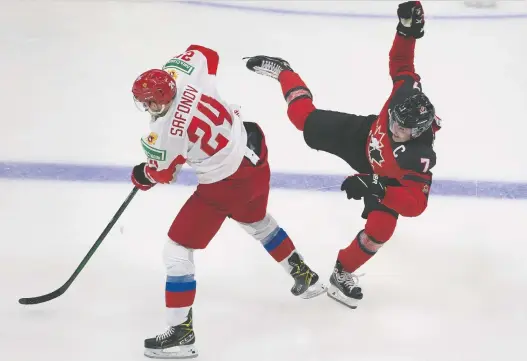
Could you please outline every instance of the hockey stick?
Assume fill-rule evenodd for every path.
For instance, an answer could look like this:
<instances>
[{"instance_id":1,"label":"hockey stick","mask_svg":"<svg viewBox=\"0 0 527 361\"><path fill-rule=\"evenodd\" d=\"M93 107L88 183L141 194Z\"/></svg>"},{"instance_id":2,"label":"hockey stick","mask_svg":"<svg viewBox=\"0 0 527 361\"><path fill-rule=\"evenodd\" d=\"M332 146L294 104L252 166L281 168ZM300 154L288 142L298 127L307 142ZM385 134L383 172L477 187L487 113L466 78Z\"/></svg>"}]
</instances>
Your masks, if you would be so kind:
<instances>
[{"instance_id":1,"label":"hockey stick","mask_svg":"<svg viewBox=\"0 0 527 361\"><path fill-rule=\"evenodd\" d=\"M19 304L29 305L38 304L52 300L64 294L85 266L105 238L134 197L138 190L135 186L111 220L90 250L64 285L52 292L41 296L19 299Z\"/></svg>"}]
</instances>

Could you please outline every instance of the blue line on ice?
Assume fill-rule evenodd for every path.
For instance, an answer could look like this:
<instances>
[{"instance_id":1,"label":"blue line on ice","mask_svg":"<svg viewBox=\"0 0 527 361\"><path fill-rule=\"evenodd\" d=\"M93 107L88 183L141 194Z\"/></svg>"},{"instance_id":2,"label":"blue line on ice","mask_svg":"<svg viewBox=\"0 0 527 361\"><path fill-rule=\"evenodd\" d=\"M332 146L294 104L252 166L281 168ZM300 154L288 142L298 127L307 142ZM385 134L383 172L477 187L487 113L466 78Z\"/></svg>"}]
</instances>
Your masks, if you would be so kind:
<instances>
[{"instance_id":1,"label":"blue line on ice","mask_svg":"<svg viewBox=\"0 0 527 361\"><path fill-rule=\"evenodd\" d=\"M0 162L0 178L26 180L42 180L94 182L130 182L130 173L132 166L116 165L90 165L51 163L19 162ZM515 182L507 182L476 180L456 180L434 179L431 193L435 196L453 196L508 199L527 199L527 183ZM273 171L271 182L272 188L299 190L322 191L340 191L340 185L345 175L290 173ZM183 169L179 176L176 184L190 186L197 185L197 180L191 169Z\"/></svg>"}]
</instances>

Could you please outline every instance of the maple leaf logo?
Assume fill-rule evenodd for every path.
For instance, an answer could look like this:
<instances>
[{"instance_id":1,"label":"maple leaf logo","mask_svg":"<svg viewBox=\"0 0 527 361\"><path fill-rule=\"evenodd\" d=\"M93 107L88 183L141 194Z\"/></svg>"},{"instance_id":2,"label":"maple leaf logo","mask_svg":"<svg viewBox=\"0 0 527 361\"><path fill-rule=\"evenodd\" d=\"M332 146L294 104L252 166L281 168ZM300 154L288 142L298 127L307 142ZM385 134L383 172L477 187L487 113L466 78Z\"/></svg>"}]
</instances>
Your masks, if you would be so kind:
<instances>
[{"instance_id":1,"label":"maple leaf logo","mask_svg":"<svg viewBox=\"0 0 527 361\"><path fill-rule=\"evenodd\" d=\"M381 168L384 161L382 154L382 148L384 147L383 140L385 133L380 131L380 125L378 125L373 133L370 138L369 151L369 159L371 164L376 163Z\"/></svg>"}]
</instances>

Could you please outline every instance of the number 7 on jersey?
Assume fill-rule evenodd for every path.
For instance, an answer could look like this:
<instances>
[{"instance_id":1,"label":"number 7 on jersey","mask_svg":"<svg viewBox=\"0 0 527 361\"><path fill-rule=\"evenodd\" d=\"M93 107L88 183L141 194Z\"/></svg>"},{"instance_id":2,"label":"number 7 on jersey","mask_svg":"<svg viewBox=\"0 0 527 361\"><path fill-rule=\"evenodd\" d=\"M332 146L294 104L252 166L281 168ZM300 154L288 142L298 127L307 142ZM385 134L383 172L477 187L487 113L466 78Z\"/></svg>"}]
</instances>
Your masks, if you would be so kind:
<instances>
[{"instance_id":1,"label":"number 7 on jersey","mask_svg":"<svg viewBox=\"0 0 527 361\"><path fill-rule=\"evenodd\" d=\"M430 159L428 158L421 158L421 164L425 164L424 165L423 173L426 173L428 171L430 164Z\"/></svg>"}]
</instances>

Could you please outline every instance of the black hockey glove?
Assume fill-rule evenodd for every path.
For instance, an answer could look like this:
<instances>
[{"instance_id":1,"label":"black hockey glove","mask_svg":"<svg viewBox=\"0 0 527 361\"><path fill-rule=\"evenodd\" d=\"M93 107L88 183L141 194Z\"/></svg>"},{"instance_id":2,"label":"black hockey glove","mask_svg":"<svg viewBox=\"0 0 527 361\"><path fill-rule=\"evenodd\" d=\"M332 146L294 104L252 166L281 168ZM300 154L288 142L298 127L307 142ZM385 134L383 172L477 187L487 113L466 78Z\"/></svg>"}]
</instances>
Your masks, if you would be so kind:
<instances>
[{"instance_id":1,"label":"black hockey glove","mask_svg":"<svg viewBox=\"0 0 527 361\"><path fill-rule=\"evenodd\" d=\"M384 181L376 174L356 174L356 175L349 177L345 179L341 186L341 191L345 191L348 199L352 199L359 200L365 196L370 195L377 197L379 201L384 198L386 189L385 188Z\"/></svg>"},{"instance_id":2,"label":"black hockey glove","mask_svg":"<svg viewBox=\"0 0 527 361\"><path fill-rule=\"evenodd\" d=\"M417 39L421 38L424 34L424 27L425 23L424 14L423 8L420 1L410 1L403 3L399 4L397 14L399 18L399 22L397 26L397 32L401 35L405 37L413 37Z\"/></svg>"},{"instance_id":3,"label":"black hockey glove","mask_svg":"<svg viewBox=\"0 0 527 361\"><path fill-rule=\"evenodd\" d=\"M146 174L146 166L147 166L145 162L142 163L137 165L133 168L131 176L132 183L138 188L143 191L149 190L151 188L156 184L149 179Z\"/></svg>"},{"instance_id":4,"label":"black hockey glove","mask_svg":"<svg viewBox=\"0 0 527 361\"><path fill-rule=\"evenodd\" d=\"M276 57L272 57L261 55L257 56L243 58L243 61L247 59L246 63L246 67L250 70L258 74L268 76L277 79L283 70L288 70L293 71L289 64L286 60Z\"/></svg>"}]
</instances>

